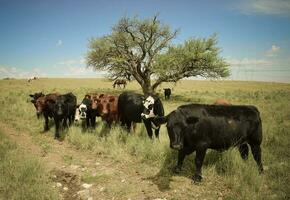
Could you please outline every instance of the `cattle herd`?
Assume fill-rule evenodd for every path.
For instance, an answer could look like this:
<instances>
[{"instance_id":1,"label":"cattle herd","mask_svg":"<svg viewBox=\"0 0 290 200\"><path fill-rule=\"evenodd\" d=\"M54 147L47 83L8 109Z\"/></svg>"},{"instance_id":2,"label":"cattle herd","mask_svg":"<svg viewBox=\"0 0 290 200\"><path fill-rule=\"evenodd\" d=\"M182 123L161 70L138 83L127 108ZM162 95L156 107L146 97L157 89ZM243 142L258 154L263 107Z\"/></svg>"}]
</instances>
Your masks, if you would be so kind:
<instances>
[{"instance_id":1,"label":"cattle herd","mask_svg":"<svg viewBox=\"0 0 290 200\"><path fill-rule=\"evenodd\" d=\"M255 106L241 105L232 105L227 101L223 99L218 100L211 105L203 104L189 104L180 106L164 117L164 109L160 98L156 95L143 95L126 91L117 96L108 94L90 93L86 94L80 104L77 104L77 99L75 95L71 93L63 94L56 93L46 94L41 93L30 94L31 100L35 107L37 116L43 115L45 120L44 125L44 132L49 130L48 122L51 117L55 123L55 139L60 139L60 130L67 128L75 122L82 121L85 129L94 129L96 126L96 118L99 117L110 127L114 124L118 123L130 133L133 124L143 122L149 137L153 139L153 129L156 137L158 139L161 124L166 124L168 134L171 148L178 150L178 160L174 172L179 173L186 156L196 151L195 163L196 169L192 179L196 182L202 181L201 170L203 162L207 149L212 149L220 151L225 150L231 147L237 147L243 160L247 160L250 146L253 157L257 164L260 174L263 170L261 154L262 130L262 124L259 111ZM165 89L166 93L166 99L169 99L172 90Z\"/></svg>"}]
</instances>

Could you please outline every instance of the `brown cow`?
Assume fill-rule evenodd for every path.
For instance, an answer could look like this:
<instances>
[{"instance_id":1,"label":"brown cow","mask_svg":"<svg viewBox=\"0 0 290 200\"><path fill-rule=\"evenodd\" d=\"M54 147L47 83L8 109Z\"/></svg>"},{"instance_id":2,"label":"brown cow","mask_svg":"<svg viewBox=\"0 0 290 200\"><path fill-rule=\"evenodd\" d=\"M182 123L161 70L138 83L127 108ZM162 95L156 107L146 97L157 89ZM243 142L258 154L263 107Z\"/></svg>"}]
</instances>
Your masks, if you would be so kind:
<instances>
[{"instance_id":1,"label":"brown cow","mask_svg":"<svg viewBox=\"0 0 290 200\"><path fill-rule=\"evenodd\" d=\"M214 103L214 105L230 105L232 104L228 101L224 99L217 99Z\"/></svg>"},{"instance_id":2,"label":"brown cow","mask_svg":"<svg viewBox=\"0 0 290 200\"><path fill-rule=\"evenodd\" d=\"M48 120L49 116L51 119L53 116L53 112L54 104L57 98L60 94L58 93L51 93L53 94L48 94L44 96L39 96L41 97L37 98L34 104L34 105L36 109L37 114L38 118L42 113L44 117L45 118L44 131L48 131L49 129L48 124Z\"/></svg>"},{"instance_id":3,"label":"brown cow","mask_svg":"<svg viewBox=\"0 0 290 200\"><path fill-rule=\"evenodd\" d=\"M110 127L113 122L118 122L118 97L116 96L111 95L101 94L97 100L97 105L98 103L97 110L98 114L101 116L102 120L107 122Z\"/></svg>"}]
</instances>

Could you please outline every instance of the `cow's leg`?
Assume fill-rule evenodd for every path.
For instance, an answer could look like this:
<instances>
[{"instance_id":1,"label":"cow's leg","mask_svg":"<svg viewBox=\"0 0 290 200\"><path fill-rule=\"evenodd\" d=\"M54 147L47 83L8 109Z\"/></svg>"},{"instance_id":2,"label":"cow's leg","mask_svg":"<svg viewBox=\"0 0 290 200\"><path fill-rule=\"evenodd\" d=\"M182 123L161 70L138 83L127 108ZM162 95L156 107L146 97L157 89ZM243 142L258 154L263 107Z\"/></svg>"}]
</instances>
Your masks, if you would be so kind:
<instances>
[{"instance_id":1,"label":"cow's leg","mask_svg":"<svg viewBox=\"0 0 290 200\"><path fill-rule=\"evenodd\" d=\"M97 128L96 127L96 116L92 116L91 119L91 124L93 129Z\"/></svg>"},{"instance_id":2,"label":"cow's leg","mask_svg":"<svg viewBox=\"0 0 290 200\"><path fill-rule=\"evenodd\" d=\"M178 159L177 164L174 168L173 170L175 174L176 172L177 174L181 172L181 167L182 169L183 162L185 158L186 154L184 150L185 149L182 149L178 151Z\"/></svg>"},{"instance_id":3,"label":"cow's leg","mask_svg":"<svg viewBox=\"0 0 290 200\"><path fill-rule=\"evenodd\" d=\"M193 177L193 181L197 182L201 182L202 178L202 170L201 170L204 159L206 153L206 149L198 149L197 151L196 149L196 153L195 162L196 170Z\"/></svg>"},{"instance_id":4,"label":"cow's leg","mask_svg":"<svg viewBox=\"0 0 290 200\"><path fill-rule=\"evenodd\" d=\"M155 131L155 137L159 139L159 136L160 128L156 129L155 129L154 133Z\"/></svg>"},{"instance_id":5,"label":"cow's leg","mask_svg":"<svg viewBox=\"0 0 290 200\"><path fill-rule=\"evenodd\" d=\"M133 122L132 124L133 132L136 132L137 123Z\"/></svg>"},{"instance_id":6,"label":"cow's leg","mask_svg":"<svg viewBox=\"0 0 290 200\"><path fill-rule=\"evenodd\" d=\"M90 126L90 116L86 116L86 128L89 128Z\"/></svg>"},{"instance_id":7,"label":"cow's leg","mask_svg":"<svg viewBox=\"0 0 290 200\"><path fill-rule=\"evenodd\" d=\"M60 120L56 118L54 118L55 124L55 137L53 138L58 139L60 138L59 130L60 126Z\"/></svg>"},{"instance_id":8,"label":"cow's leg","mask_svg":"<svg viewBox=\"0 0 290 200\"><path fill-rule=\"evenodd\" d=\"M248 155L249 149L247 144L245 143L240 145L239 144L239 148L238 146L240 154L243 160L247 160L248 159Z\"/></svg>"},{"instance_id":9,"label":"cow's leg","mask_svg":"<svg viewBox=\"0 0 290 200\"><path fill-rule=\"evenodd\" d=\"M261 159L261 150L260 145L254 144L250 144L252 153L255 160L258 166L259 173L262 173L263 171L263 167Z\"/></svg>"},{"instance_id":10,"label":"cow's leg","mask_svg":"<svg viewBox=\"0 0 290 200\"><path fill-rule=\"evenodd\" d=\"M65 116L62 120L62 129L64 129L68 127L67 124L67 118Z\"/></svg>"},{"instance_id":11,"label":"cow's leg","mask_svg":"<svg viewBox=\"0 0 290 200\"><path fill-rule=\"evenodd\" d=\"M147 133L150 139L152 139L153 133L151 123L150 121L144 121L145 126L147 131Z\"/></svg>"},{"instance_id":12,"label":"cow's leg","mask_svg":"<svg viewBox=\"0 0 290 200\"><path fill-rule=\"evenodd\" d=\"M49 129L49 128L48 124L49 120L47 115L44 115L45 120L44 125L44 132L48 131Z\"/></svg>"},{"instance_id":13,"label":"cow's leg","mask_svg":"<svg viewBox=\"0 0 290 200\"><path fill-rule=\"evenodd\" d=\"M132 122L128 120L128 121L125 122L128 133L129 132L131 131L131 126Z\"/></svg>"}]
</instances>

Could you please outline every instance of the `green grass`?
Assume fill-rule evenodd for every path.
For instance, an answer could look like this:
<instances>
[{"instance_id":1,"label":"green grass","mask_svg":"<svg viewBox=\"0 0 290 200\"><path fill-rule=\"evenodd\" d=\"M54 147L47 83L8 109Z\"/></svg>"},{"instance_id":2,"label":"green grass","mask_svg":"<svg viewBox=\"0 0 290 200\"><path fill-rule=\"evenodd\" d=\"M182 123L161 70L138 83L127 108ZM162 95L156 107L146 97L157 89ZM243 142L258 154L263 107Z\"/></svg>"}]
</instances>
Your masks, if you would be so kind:
<instances>
[{"instance_id":1,"label":"green grass","mask_svg":"<svg viewBox=\"0 0 290 200\"><path fill-rule=\"evenodd\" d=\"M38 160L37 159L27 155L17 147L15 143L11 142L8 138L7 139L1 131L0 134L0 192L0 199L29 199L33 200L46 199L58 199L58 193L52 189L52 182L50 181L48 176Z\"/></svg>"},{"instance_id":2,"label":"green grass","mask_svg":"<svg viewBox=\"0 0 290 200\"><path fill-rule=\"evenodd\" d=\"M206 156L203 171L204 180L199 190L214 191L206 195L197 197L189 190L196 187L192 185L184 185L184 178L188 179L193 175L195 154L188 156L185 161L181 174L177 176L172 173L171 169L176 163L177 153L169 148L169 142L165 125L161 127L160 139L151 141L148 137L143 125L139 124L135 133L128 134L118 126L110 130L106 129L99 120L95 131L83 132L79 126L74 126L66 133L65 140L84 153L88 152L107 156L115 162L127 164L128 170L134 167L142 169L143 173L148 175L148 179L158 186L159 190L174 199L187 198L216 199L215 192L222 192L224 199L286 199L290 197L290 147L290 137L289 133L290 127L290 85L286 84L251 82L223 81L182 81L174 85L169 83L163 85L157 91L161 94L166 114L183 104L192 103L212 103L219 98L228 99L232 104L255 105L260 109L263 126L262 159L265 166L265 171L263 175L258 175L257 167L251 155L247 161L243 161L235 148L222 153L209 150ZM77 95L79 102L83 97L85 93L93 91L120 94L123 90L112 89L112 83L103 79L41 79L28 85L25 80L12 80L0 81L0 88L1 92L0 103L1 107L0 120L11 125L17 129L30 132L32 136L38 140L44 152L50 152L50 146L40 133L43 129L43 120L36 120L35 109L29 101L28 94L42 91L46 93L57 91L62 92L72 92ZM107 192L118 194L122 198L134 193L134 187L125 190L117 185L112 189L107 188ZM82 178L90 182L97 182L104 179L110 182L110 177L100 175L93 177L89 173ZM163 87L174 87L172 99L165 101L161 93ZM180 194L166 193L173 186L178 189L184 187L188 190ZM141 93L139 86L134 82L128 84L127 90L135 91ZM73 163L73 156L69 155L63 159L68 163ZM54 133L53 122L51 129L47 134L52 137ZM152 177L152 171L157 172Z\"/></svg>"}]
</instances>

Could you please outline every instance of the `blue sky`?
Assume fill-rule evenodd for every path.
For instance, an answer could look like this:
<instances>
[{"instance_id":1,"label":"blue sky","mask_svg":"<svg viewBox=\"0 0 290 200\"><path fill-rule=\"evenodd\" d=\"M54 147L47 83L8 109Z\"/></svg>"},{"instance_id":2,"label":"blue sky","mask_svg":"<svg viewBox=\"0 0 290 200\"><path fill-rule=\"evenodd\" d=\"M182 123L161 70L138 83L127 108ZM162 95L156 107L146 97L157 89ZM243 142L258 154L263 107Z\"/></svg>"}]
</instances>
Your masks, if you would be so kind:
<instances>
[{"instance_id":1,"label":"blue sky","mask_svg":"<svg viewBox=\"0 0 290 200\"><path fill-rule=\"evenodd\" d=\"M31 76L54 77L95 77L103 75L86 69L84 57L87 51L88 40L92 37L99 37L110 33L112 28L122 16L133 16L137 15L141 18L147 18L159 13L159 17L162 22L169 25L174 29L181 29L174 43L181 43L190 37L207 37L217 32L219 40L218 45L222 50L221 54L231 65L232 74L229 80L244 80L263 81L290 82L290 0L206 0L202 1L182 0L111 0L42 0L0 0L0 78L7 77L25 78Z\"/></svg>"}]
</instances>

